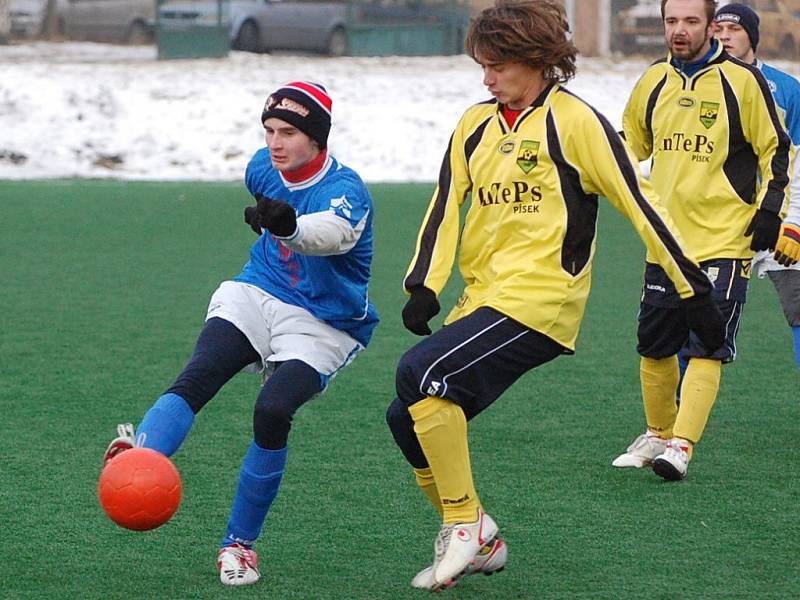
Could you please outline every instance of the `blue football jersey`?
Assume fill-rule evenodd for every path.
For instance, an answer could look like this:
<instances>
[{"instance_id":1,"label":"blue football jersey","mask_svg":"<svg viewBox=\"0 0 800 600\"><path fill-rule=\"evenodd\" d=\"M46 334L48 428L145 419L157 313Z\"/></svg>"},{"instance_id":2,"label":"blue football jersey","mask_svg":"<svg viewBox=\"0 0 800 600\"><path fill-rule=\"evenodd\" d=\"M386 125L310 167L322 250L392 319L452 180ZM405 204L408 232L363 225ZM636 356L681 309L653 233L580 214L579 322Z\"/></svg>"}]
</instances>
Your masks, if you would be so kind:
<instances>
[{"instance_id":1,"label":"blue football jersey","mask_svg":"<svg viewBox=\"0 0 800 600\"><path fill-rule=\"evenodd\" d=\"M788 133L794 145L800 145L800 82L792 76L771 66L758 61L758 65L768 83L777 105L782 110Z\"/></svg>"},{"instance_id":2,"label":"blue football jersey","mask_svg":"<svg viewBox=\"0 0 800 600\"><path fill-rule=\"evenodd\" d=\"M321 171L309 180L296 184L290 183L272 166L268 148L263 148L254 155L246 169L245 183L252 196L258 194L290 203L298 216L330 210L348 221L354 229L364 226L356 245L344 254L321 256L300 254L291 250L266 230L253 245L249 260L235 280L256 286L286 303L304 308L316 317L345 332L366 347L379 320L375 307L369 302L368 290L373 254L373 203L366 186L353 170L341 164L329 155Z\"/></svg>"}]
</instances>

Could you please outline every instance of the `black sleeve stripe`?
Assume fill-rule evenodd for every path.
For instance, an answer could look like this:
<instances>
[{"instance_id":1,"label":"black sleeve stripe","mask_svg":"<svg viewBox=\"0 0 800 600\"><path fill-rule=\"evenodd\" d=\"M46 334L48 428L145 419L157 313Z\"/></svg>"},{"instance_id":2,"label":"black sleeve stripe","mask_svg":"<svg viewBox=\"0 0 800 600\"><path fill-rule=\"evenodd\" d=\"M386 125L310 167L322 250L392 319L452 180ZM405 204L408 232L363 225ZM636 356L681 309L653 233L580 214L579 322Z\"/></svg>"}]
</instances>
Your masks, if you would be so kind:
<instances>
[{"instance_id":1,"label":"black sleeve stripe","mask_svg":"<svg viewBox=\"0 0 800 600\"><path fill-rule=\"evenodd\" d=\"M639 187L637 171L630 160L623 142L607 119L587 103L601 124L616 162L632 196L648 222L652 225L658 237L670 255L676 263L680 271L696 294L710 293L712 286L708 279L703 273L683 252L680 246L670 230L642 193Z\"/></svg>"},{"instance_id":2,"label":"black sleeve stripe","mask_svg":"<svg viewBox=\"0 0 800 600\"><path fill-rule=\"evenodd\" d=\"M417 286L423 285L431 264L432 256L439 228L444 218L446 203L449 195L452 176L450 161L453 140L451 135L447 150L444 155L439 175L438 186L438 192L434 204L424 228L420 242L420 248L413 267L406 278L404 284L405 289L409 290Z\"/></svg>"},{"instance_id":3,"label":"black sleeve stripe","mask_svg":"<svg viewBox=\"0 0 800 600\"><path fill-rule=\"evenodd\" d=\"M738 100L732 87L724 74L720 71L721 84L726 105L729 130L727 156L723 166L723 172L736 193L743 202L751 204L755 201L756 187L756 177L758 169L758 158L750 145L746 141L742 125Z\"/></svg>"},{"instance_id":4,"label":"black sleeve stripe","mask_svg":"<svg viewBox=\"0 0 800 600\"><path fill-rule=\"evenodd\" d=\"M653 114L659 95L660 97L661 92L667 81L667 74L664 74L661 80L654 87L648 98L645 115L645 125L648 133L651 146L653 142Z\"/></svg>"},{"instance_id":5,"label":"black sleeve stripe","mask_svg":"<svg viewBox=\"0 0 800 600\"><path fill-rule=\"evenodd\" d=\"M410 289L416 286L423 285L430 268L433 253L439 229L444 218L445 210L452 180L452 171L450 162L453 140L452 135L440 169L438 184L438 192L420 241L420 249L414 265L404 283L405 289ZM495 116L491 114L481 122L465 141L463 150L467 166L470 159L480 142L488 125Z\"/></svg>"},{"instance_id":6,"label":"black sleeve stripe","mask_svg":"<svg viewBox=\"0 0 800 600\"><path fill-rule=\"evenodd\" d=\"M567 226L561 250L561 265L564 270L574 276L581 272L587 265L591 256L592 244L596 236L598 201L597 194L587 194L582 188L578 170L568 162L563 153L558 135L558 131L551 111L547 111L546 124L548 151L558 172L562 195L565 204L567 219Z\"/></svg>"}]
</instances>

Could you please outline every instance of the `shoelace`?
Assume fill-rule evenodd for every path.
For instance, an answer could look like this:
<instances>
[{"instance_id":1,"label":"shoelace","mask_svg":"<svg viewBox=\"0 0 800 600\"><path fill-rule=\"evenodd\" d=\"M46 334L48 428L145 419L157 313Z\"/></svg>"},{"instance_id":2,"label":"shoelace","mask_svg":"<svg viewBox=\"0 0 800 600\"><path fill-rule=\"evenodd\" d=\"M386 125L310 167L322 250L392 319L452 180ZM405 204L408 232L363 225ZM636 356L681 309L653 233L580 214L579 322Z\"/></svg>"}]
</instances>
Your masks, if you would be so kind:
<instances>
[{"instance_id":1,"label":"shoelace","mask_svg":"<svg viewBox=\"0 0 800 600\"><path fill-rule=\"evenodd\" d=\"M435 554L436 562L438 562L447 550L450 538L454 529L454 525L442 525L442 526L436 539L435 546Z\"/></svg>"},{"instance_id":2,"label":"shoelace","mask_svg":"<svg viewBox=\"0 0 800 600\"><path fill-rule=\"evenodd\" d=\"M240 546L228 546L225 550L236 558L242 566L254 567L255 566L252 561L252 552L247 549Z\"/></svg>"}]
</instances>

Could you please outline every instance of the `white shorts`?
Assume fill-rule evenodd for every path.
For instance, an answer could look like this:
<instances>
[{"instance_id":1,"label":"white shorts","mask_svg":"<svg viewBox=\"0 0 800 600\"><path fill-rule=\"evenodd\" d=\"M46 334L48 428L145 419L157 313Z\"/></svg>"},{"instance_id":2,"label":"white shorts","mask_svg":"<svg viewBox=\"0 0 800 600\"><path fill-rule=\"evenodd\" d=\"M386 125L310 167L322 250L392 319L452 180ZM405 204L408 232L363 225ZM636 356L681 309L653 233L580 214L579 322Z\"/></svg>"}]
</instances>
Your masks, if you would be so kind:
<instances>
[{"instance_id":1,"label":"white shorts","mask_svg":"<svg viewBox=\"0 0 800 600\"><path fill-rule=\"evenodd\" d=\"M324 387L337 372L352 361L363 348L361 344L347 334L318 319L305 309L285 303L257 287L242 282L224 281L211 297L206 318L218 317L230 322L243 332L253 347L261 356L261 362L249 366L246 370L268 376L276 363L294 359L303 361L319 372L322 377Z\"/></svg>"}]
</instances>

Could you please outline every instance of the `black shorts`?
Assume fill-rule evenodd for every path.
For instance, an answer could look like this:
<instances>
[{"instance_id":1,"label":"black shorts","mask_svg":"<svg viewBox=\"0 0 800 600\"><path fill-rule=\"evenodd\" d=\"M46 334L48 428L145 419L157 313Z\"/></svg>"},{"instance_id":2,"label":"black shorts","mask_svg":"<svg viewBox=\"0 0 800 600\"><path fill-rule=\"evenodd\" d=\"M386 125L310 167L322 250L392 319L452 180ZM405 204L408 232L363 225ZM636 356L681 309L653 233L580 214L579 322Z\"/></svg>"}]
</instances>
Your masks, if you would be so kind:
<instances>
[{"instance_id":1,"label":"black shorts","mask_svg":"<svg viewBox=\"0 0 800 600\"><path fill-rule=\"evenodd\" d=\"M440 329L408 350L399 363L396 378L396 388L399 399L409 406L429 396L445 398L459 405L469 419L485 409L521 376L529 370L547 362L566 351L564 347L545 335L531 329L491 308L480 308L472 313Z\"/></svg>"},{"instance_id":2,"label":"black shorts","mask_svg":"<svg viewBox=\"0 0 800 600\"><path fill-rule=\"evenodd\" d=\"M738 259L717 259L701 263L701 268L707 273L714 283L713 299L719 308L726 323L725 344L713 353L709 353L694 333L688 329L684 308L673 284L661 267L650 263L646 265L645 278L638 320L638 351L640 355L651 358L664 358L680 353L684 357L713 358L726 363L734 360L736 356L736 337L749 283L751 261Z\"/></svg>"}]
</instances>

